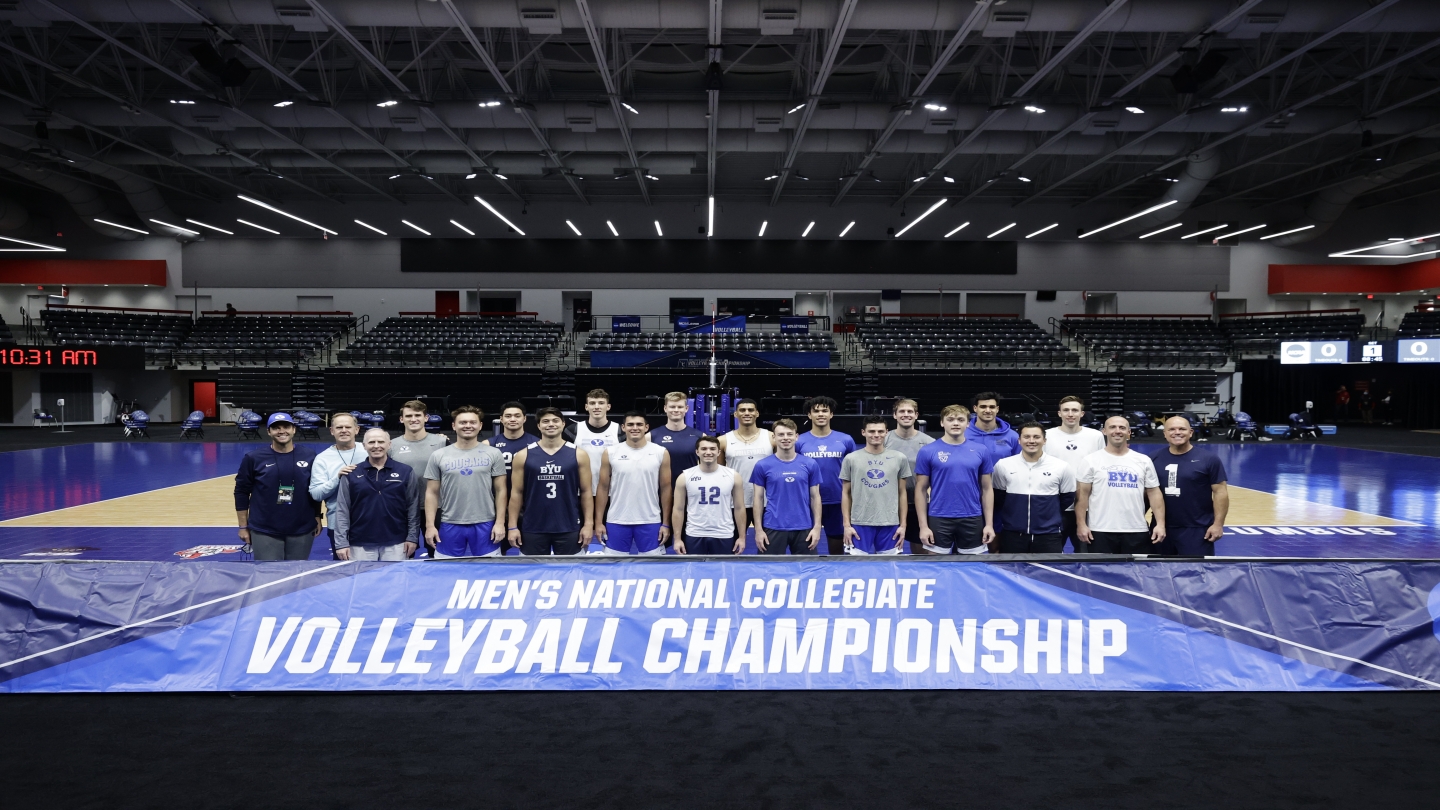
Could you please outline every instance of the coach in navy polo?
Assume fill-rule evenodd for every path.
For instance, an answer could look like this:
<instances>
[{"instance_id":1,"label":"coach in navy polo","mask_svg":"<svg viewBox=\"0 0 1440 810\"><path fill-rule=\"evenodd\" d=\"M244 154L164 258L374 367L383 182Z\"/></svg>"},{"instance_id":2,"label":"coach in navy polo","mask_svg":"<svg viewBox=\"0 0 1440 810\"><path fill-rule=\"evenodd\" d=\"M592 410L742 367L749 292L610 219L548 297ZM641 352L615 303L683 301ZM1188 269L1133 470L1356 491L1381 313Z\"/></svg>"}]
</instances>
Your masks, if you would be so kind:
<instances>
[{"instance_id":1,"label":"coach in navy polo","mask_svg":"<svg viewBox=\"0 0 1440 810\"><path fill-rule=\"evenodd\" d=\"M367 460L340 480L335 519L335 537L336 555L340 560L397 561L408 559L415 551L420 530L424 489L422 475L407 464L389 458L390 437L387 431L373 427L363 436Z\"/></svg>"},{"instance_id":2,"label":"coach in navy polo","mask_svg":"<svg viewBox=\"0 0 1440 810\"><path fill-rule=\"evenodd\" d=\"M1193 430L1187 418L1177 415L1166 420L1164 430L1168 445L1151 455L1165 501L1166 539L1160 544L1160 552L1165 555L1203 557L1213 555L1216 541L1222 536L1229 505L1227 477L1223 463L1212 451L1196 447L1192 442Z\"/></svg>"},{"instance_id":3,"label":"coach in navy polo","mask_svg":"<svg viewBox=\"0 0 1440 810\"><path fill-rule=\"evenodd\" d=\"M269 446L251 451L244 456L235 479L234 497L242 541L251 546L255 560L304 560L309 558L314 538L320 531L320 504L309 493L310 477L316 455L312 450L293 444L296 427L291 415L284 413L273 413L266 424L272 441Z\"/></svg>"}]
</instances>

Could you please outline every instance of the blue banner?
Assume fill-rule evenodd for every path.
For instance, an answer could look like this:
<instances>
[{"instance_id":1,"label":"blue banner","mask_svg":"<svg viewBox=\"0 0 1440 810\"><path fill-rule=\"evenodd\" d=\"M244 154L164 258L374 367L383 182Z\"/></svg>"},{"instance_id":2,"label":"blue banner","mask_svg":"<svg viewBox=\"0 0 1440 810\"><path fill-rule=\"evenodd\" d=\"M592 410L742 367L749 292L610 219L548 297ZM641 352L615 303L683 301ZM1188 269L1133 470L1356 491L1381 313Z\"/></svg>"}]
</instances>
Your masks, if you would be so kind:
<instances>
[{"instance_id":1,"label":"blue banner","mask_svg":"<svg viewBox=\"0 0 1440 810\"><path fill-rule=\"evenodd\" d=\"M701 351L658 351L632 350L628 351L595 351L590 354L591 367L599 368L660 367L667 368L686 368L699 369L708 368L710 353ZM717 361L728 361L732 368L828 368L830 364L829 352L742 352L723 350L716 352Z\"/></svg>"},{"instance_id":2,"label":"blue banner","mask_svg":"<svg viewBox=\"0 0 1440 810\"><path fill-rule=\"evenodd\" d=\"M808 317L804 316L798 317L781 317L779 321L780 325L780 332L783 334L805 334L809 332L810 321Z\"/></svg>"},{"instance_id":3,"label":"blue banner","mask_svg":"<svg viewBox=\"0 0 1440 810\"><path fill-rule=\"evenodd\" d=\"M747 322L747 316L739 315L716 318L712 320L711 316L680 316L675 319L675 332L734 334L742 334L746 332Z\"/></svg>"},{"instance_id":4,"label":"blue banner","mask_svg":"<svg viewBox=\"0 0 1440 810\"><path fill-rule=\"evenodd\" d=\"M53 563L0 565L0 692L130 691L613 689L851 689L1352 690L1440 688L1439 564L1372 562L952 562L905 560L569 559L386 563Z\"/></svg>"},{"instance_id":5,"label":"blue banner","mask_svg":"<svg viewBox=\"0 0 1440 810\"><path fill-rule=\"evenodd\" d=\"M611 317L611 329L612 333L638 333L642 331L641 326L641 318L637 315L616 315Z\"/></svg>"}]
</instances>

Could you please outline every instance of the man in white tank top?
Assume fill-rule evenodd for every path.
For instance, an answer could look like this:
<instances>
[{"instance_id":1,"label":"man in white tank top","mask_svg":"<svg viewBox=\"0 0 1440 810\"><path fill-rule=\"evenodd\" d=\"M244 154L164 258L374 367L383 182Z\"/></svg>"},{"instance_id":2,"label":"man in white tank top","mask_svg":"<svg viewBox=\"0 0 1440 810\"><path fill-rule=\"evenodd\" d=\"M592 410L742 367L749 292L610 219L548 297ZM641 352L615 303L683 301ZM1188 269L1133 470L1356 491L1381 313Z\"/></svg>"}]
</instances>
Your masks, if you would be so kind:
<instances>
[{"instance_id":1,"label":"man in white tank top","mask_svg":"<svg viewBox=\"0 0 1440 810\"><path fill-rule=\"evenodd\" d=\"M718 465L719 443L714 437L704 436L698 440L696 450L700 464L684 471L676 481L672 519L675 534L674 547L678 554L740 554L745 548L746 515L742 478L732 469Z\"/></svg>"},{"instance_id":2,"label":"man in white tank top","mask_svg":"<svg viewBox=\"0 0 1440 810\"><path fill-rule=\"evenodd\" d=\"M721 436L719 440L721 464L736 471L744 484L744 506L748 509L753 506L754 485L749 482L755 465L761 458L774 454L774 439L771 431L758 427L759 408L753 399L741 399L736 403L735 412L739 427Z\"/></svg>"},{"instance_id":3,"label":"man in white tank top","mask_svg":"<svg viewBox=\"0 0 1440 810\"><path fill-rule=\"evenodd\" d=\"M601 461L605 450L622 442L619 423L609 420L610 403L608 393L602 389L594 389L586 395L585 409L589 417L586 421L571 422L562 434L565 440L573 443L577 448L585 450L590 460L592 481L598 481Z\"/></svg>"},{"instance_id":4,"label":"man in white tank top","mask_svg":"<svg viewBox=\"0 0 1440 810\"><path fill-rule=\"evenodd\" d=\"M669 527L661 517L670 512L671 502L669 453L648 439L649 426L644 413L632 410L625 415L623 425L626 441L604 450L596 499L597 513L603 516L599 533L605 554L663 554Z\"/></svg>"}]
</instances>

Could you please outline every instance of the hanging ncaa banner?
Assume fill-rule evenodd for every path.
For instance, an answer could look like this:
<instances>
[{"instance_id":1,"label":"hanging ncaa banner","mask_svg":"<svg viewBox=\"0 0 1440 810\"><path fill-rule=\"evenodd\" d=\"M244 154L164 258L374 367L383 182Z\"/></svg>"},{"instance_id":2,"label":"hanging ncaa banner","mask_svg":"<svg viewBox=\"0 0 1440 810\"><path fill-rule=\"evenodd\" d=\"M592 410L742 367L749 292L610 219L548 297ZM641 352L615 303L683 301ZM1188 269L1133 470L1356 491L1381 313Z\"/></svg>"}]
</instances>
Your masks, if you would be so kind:
<instances>
[{"instance_id":1,"label":"hanging ncaa banner","mask_svg":"<svg viewBox=\"0 0 1440 810\"><path fill-rule=\"evenodd\" d=\"M611 689L903 689L1316 690L1424 689L1440 687L1440 641L1434 632L1440 564L1376 562L1256 563L1011 562L690 560L671 558L642 561L530 560L435 563L337 563L11 564L0 567L0 692L126 691Z\"/></svg>"}]
</instances>

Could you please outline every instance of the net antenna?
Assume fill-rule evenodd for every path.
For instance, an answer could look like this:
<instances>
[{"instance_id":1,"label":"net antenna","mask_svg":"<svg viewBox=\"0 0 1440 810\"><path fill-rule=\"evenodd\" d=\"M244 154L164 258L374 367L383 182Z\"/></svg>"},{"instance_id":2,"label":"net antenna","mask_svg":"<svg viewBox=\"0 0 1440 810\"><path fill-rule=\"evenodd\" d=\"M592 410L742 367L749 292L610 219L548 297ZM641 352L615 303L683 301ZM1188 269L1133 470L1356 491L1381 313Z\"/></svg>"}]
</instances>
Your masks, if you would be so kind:
<instances>
[{"instance_id":1,"label":"net antenna","mask_svg":"<svg viewBox=\"0 0 1440 810\"><path fill-rule=\"evenodd\" d=\"M709 363L709 386L712 390L717 387L717 378L716 341L715 342L716 322L717 312L715 304L712 304L712 320L710 334L710 347L711 355Z\"/></svg>"}]
</instances>

